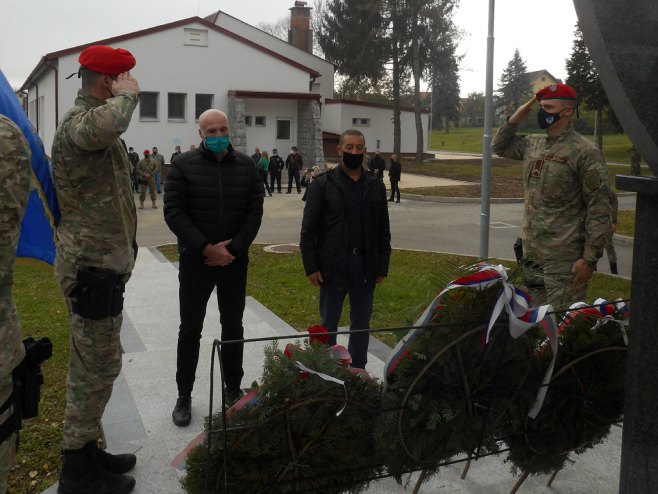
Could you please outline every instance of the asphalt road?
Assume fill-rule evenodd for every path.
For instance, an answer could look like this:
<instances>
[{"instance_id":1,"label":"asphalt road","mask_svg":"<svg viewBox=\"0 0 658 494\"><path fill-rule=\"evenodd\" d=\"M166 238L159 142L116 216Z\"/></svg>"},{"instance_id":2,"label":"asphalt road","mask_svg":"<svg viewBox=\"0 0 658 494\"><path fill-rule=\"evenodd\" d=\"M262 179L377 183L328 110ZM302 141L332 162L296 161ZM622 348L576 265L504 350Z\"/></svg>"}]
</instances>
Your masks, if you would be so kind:
<instances>
[{"instance_id":1,"label":"asphalt road","mask_svg":"<svg viewBox=\"0 0 658 494\"><path fill-rule=\"evenodd\" d=\"M408 200L403 197L401 204L389 203L393 248L454 253L478 256L480 243L480 205L476 203L443 203ZM265 197L264 217L256 242L269 244L298 243L303 206L302 196L294 192L289 195L274 193L273 197ZM514 255L512 245L520 233L523 211L523 203L492 204L490 210L490 230L489 257L513 259ZM140 246L154 246L176 242L175 238L164 222L162 212L162 195L158 195L159 209L138 210L138 242ZM618 258L620 276L630 277L632 264L632 245L616 240L615 245ZM631 210L635 208L635 195L618 197L620 210ZM609 273L609 265L605 254L598 267L601 272Z\"/></svg>"}]
</instances>

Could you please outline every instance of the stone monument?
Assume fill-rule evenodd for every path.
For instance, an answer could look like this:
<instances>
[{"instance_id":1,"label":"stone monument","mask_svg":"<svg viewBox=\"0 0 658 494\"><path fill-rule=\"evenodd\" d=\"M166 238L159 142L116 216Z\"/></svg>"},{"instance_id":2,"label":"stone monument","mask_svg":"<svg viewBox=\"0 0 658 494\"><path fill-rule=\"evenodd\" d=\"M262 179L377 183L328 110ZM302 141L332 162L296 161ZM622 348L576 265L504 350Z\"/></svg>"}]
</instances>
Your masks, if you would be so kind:
<instances>
[{"instance_id":1,"label":"stone monument","mask_svg":"<svg viewBox=\"0 0 658 494\"><path fill-rule=\"evenodd\" d=\"M628 357L626 371L626 389L619 493L624 494L646 494L658 492L658 335L655 310L658 305L658 285L653 278L653 272L658 266L658 166L658 38L658 0L574 0L583 36L612 106L626 132L652 170L653 176L617 176L616 184L618 189L637 193L631 296L631 314Z\"/></svg>"}]
</instances>

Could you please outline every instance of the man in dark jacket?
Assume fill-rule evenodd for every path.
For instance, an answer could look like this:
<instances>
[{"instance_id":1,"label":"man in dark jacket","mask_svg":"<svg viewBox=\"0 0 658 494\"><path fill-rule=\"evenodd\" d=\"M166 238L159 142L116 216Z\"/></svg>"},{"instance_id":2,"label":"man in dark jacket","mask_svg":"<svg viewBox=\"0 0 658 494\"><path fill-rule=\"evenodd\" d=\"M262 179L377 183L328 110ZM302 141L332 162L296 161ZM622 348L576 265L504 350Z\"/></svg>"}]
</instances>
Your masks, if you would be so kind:
<instances>
[{"instance_id":1,"label":"man in dark jacket","mask_svg":"<svg viewBox=\"0 0 658 494\"><path fill-rule=\"evenodd\" d=\"M288 156L285 162L285 166L288 171L288 188L286 193L289 194L291 193L293 178L295 183L298 193L301 193L300 176L300 172L303 165L303 161L301 155L298 154L297 146L291 146L291 152Z\"/></svg>"},{"instance_id":2,"label":"man in dark jacket","mask_svg":"<svg viewBox=\"0 0 658 494\"><path fill-rule=\"evenodd\" d=\"M305 272L311 284L320 287L320 313L322 326L331 332L336 332L345 297L349 294L350 304L350 329L368 329L371 318L375 285L382 282L387 275L391 250L390 241L390 230L385 188L382 181L371 174L365 173L362 166L365 149L365 138L361 132L352 129L343 133L339 140L338 153L342 161L340 165L318 177L308 189L301 230L300 246ZM348 347L352 360L352 367L366 368L369 333L351 333ZM330 335L330 344L336 344L336 334Z\"/></svg>"},{"instance_id":3,"label":"man in dark jacket","mask_svg":"<svg viewBox=\"0 0 658 494\"><path fill-rule=\"evenodd\" d=\"M379 150L376 150L374 156L369 164L369 171L375 175L380 179L383 180L383 176L386 168L384 159L382 158Z\"/></svg>"},{"instance_id":4,"label":"man in dark jacket","mask_svg":"<svg viewBox=\"0 0 658 494\"><path fill-rule=\"evenodd\" d=\"M176 377L179 397L171 417L176 425L185 426L191 422L191 397L199 353L199 345L208 298L216 286L222 332L221 341L244 339L242 322L245 300L248 259L248 250L260 227L263 211L263 188L250 157L234 150L229 142L228 117L220 110L209 109L199 117L201 145L194 150L182 154L174 159L166 185L164 211L165 221L177 237L180 256L179 273L180 327L178 345ZM242 376L243 344L226 345L221 351L225 383L225 406L239 398Z\"/></svg>"},{"instance_id":5,"label":"man in dark jacket","mask_svg":"<svg viewBox=\"0 0 658 494\"><path fill-rule=\"evenodd\" d=\"M272 155L270 158L269 170L270 178L270 194L274 189L275 180L276 180L278 193L281 193L282 191L281 181L282 171L285 165L283 160L278 154L277 148L272 150Z\"/></svg>"}]
</instances>

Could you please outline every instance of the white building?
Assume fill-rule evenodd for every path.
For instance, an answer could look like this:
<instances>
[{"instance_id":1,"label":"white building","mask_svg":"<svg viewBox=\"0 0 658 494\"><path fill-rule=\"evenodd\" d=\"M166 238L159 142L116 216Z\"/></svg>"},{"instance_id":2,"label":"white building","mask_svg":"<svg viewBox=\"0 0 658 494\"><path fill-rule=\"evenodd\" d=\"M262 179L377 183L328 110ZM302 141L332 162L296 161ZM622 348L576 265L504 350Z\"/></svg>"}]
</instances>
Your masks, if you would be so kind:
<instances>
[{"instance_id":1,"label":"white building","mask_svg":"<svg viewBox=\"0 0 658 494\"><path fill-rule=\"evenodd\" d=\"M334 65L311 53L312 35L309 28L310 8L298 0L291 9L290 43L281 40L220 11L205 18L194 17L47 54L41 59L21 88L27 102L27 112L49 152L58 121L73 104L80 86L78 78L66 78L79 70L78 56L88 45L101 44L128 49L138 62L132 72L140 84L141 98L130 126L122 139L138 151L156 146L167 159L177 144L185 150L192 144L198 145L198 115L208 108L218 108L228 112L232 144L241 151L251 153L256 146L266 150L277 147L284 156L292 145L297 146L307 165L324 163L322 132L338 133L353 126L352 119L356 118L372 149L371 139L380 139L383 151L392 145L392 123L388 132L385 123L392 120L392 111L333 99ZM415 152L415 128L412 117L409 125L403 111L403 153Z\"/></svg>"}]
</instances>

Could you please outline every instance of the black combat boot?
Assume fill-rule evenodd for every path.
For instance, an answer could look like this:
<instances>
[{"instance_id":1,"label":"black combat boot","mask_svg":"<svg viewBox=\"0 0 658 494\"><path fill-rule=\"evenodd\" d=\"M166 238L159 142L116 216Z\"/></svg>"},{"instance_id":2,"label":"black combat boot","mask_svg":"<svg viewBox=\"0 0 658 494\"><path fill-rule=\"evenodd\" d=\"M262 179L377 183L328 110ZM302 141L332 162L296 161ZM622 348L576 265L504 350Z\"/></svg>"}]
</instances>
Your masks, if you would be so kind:
<instances>
[{"instance_id":1,"label":"black combat boot","mask_svg":"<svg viewBox=\"0 0 658 494\"><path fill-rule=\"evenodd\" d=\"M98 466L94 462L87 445L83 448L75 450L64 450L63 455L63 460L57 494L91 494L95 493L112 494L129 494L135 486L135 479L130 476L112 473Z\"/></svg>"},{"instance_id":2,"label":"black combat boot","mask_svg":"<svg viewBox=\"0 0 658 494\"><path fill-rule=\"evenodd\" d=\"M191 395L181 395L177 400L174 410L172 413L172 417L174 424L180 427L186 426L190 424L191 420Z\"/></svg>"},{"instance_id":3,"label":"black combat boot","mask_svg":"<svg viewBox=\"0 0 658 494\"><path fill-rule=\"evenodd\" d=\"M95 440L89 443L85 446L88 450L94 464L114 474L123 474L128 472L133 469L136 463L136 456L133 454L121 454L113 455L99 448Z\"/></svg>"},{"instance_id":4,"label":"black combat boot","mask_svg":"<svg viewBox=\"0 0 658 494\"><path fill-rule=\"evenodd\" d=\"M612 274L617 275L618 275L618 272L617 263L610 262L610 270Z\"/></svg>"}]
</instances>

